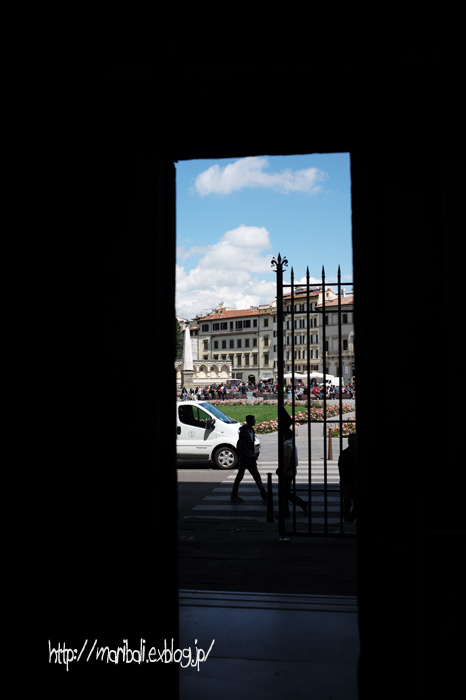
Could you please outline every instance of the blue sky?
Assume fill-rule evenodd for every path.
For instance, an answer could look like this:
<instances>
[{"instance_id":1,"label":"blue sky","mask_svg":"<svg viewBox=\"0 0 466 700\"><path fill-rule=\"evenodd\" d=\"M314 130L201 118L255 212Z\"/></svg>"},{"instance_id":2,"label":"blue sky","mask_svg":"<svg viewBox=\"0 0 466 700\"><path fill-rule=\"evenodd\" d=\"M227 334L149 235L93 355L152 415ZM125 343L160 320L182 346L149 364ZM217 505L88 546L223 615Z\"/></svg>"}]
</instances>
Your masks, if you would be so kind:
<instances>
[{"instance_id":1,"label":"blue sky","mask_svg":"<svg viewBox=\"0 0 466 700\"><path fill-rule=\"evenodd\" d=\"M351 186L349 153L290 156L265 156L231 159L180 161L176 164L177 214L176 315L189 319L203 311L215 308L222 301L226 306L239 309L271 302L276 295L276 275L270 261L279 254L290 262L285 272L285 282L290 282L290 271L293 266L296 283L305 279L307 266L312 280L320 281L323 265L328 283L335 281L339 264L343 282L352 282L351 207Z\"/></svg>"}]
</instances>

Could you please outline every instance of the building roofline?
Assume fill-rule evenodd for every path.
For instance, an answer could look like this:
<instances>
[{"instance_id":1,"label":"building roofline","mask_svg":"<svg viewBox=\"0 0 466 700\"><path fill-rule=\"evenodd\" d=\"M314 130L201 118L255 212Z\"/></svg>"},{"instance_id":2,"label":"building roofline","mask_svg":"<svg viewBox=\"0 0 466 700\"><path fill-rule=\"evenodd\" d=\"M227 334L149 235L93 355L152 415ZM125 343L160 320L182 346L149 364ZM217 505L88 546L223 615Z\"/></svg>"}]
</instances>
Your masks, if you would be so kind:
<instances>
[{"instance_id":1,"label":"building roofline","mask_svg":"<svg viewBox=\"0 0 466 700\"><path fill-rule=\"evenodd\" d=\"M322 288L317 289L309 289L309 297L317 296L322 293ZM294 299L299 298L297 297L303 298L307 298L307 290L302 291L294 293ZM291 292L283 295L283 299L291 299ZM325 291L334 293L330 287L326 287Z\"/></svg>"},{"instance_id":2,"label":"building roofline","mask_svg":"<svg viewBox=\"0 0 466 700\"><path fill-rule=\"evenodd\" d=\"M256 316L264 314L264 310L250 309L244 309L246 310L241 310L217 312L213 313L203 316L198 316L194 318L198 324L205 321L212 320L219 320L238 317L241 316Z\"/></svg>"},{"instance_id":3,"label":"building roofline","mask_svg":"<svg viewBox=\"0 0 466 700\"><path fill-rule=\"evenodd\" d=\"M350 296L340 297L341 305L349 305L354 303L354 295L348 295ZM327 307L329 306L338 307L339 299L337 298L325 302L325 306ZM318 308L323 307L323 303L319 303L316 307Z\"/></svg>"}]
</instances>

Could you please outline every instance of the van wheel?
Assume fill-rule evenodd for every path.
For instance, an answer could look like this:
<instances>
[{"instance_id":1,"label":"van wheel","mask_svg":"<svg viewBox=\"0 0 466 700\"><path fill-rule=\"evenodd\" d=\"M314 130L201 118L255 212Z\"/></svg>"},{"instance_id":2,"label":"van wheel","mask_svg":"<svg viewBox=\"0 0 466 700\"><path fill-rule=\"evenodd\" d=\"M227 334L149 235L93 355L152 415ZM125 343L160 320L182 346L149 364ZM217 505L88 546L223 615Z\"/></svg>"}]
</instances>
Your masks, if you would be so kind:
<instances>
[{"instance_id":1,"label":"van wheel","mask_svg":"<svg viewBox=\"0 0 466 700\"><path fill-rule=\"evenodd\" d=\"M215 453L213 457L213 461L218 468L223 469L231 469L235 467L238 461L237 455L234 449L230 447L226 446L218 449Z\"/></svg>"}]
</instances>

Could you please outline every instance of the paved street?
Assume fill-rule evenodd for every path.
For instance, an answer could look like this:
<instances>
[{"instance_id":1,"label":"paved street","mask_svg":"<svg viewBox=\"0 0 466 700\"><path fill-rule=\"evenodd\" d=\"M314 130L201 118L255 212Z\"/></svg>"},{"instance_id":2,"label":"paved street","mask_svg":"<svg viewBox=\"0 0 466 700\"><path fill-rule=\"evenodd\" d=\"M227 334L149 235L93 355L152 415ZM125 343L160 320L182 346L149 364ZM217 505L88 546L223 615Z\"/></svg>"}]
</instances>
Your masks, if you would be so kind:
<instances>
[{"instance_id":1,"label":"paved street","mask_svg":"<svg viewBox=\"0 0 466 700\"><path fill-rule=\"evenodd\" d=\"M331 442L332 459L327 459L327 500L324 493L325 469L323 429L323 423L312 423L311 428L311 453L308 448L308 425L303 425L296 428L296 444L299 462L296 480L297 495L310 504L312 532L324 532L326 527L329 533L354 533L356 525L343 523L340 517L340 496L338 466L338 459L340 452L340 438L333 438ZM206 492L196 486L199 498L182 516L185 521L196 522L210 521L267 522L267 507L262 499L251 475L247 471L241 484L239 494L244 499L244 503L231 503L230 496L237 470L228 471L211 473L212 488ZM268 485L268 474L271 474L272 488L274 495L274 518L278 519L278 478L276 474L278 445L278 432L259 436L261 443L261 451L258 465L263 483ZM296 529L307 531L309 521L300 508L296 508ZM183 462L179 462L179 481L183 481ZM203 463L198 466L199 473L204 475L207 464ZM326 444L327 458L330 453L330 445L327 437ZM352 419L355 414L345 414L345 419ZM311 460L310 483L309 481L309 456ZM347 440L343 439L343 449L347 448ZM196 464L190 463L191 470L196 469ZM327 503L327 513L325 513L325 499ZM192 482L193 472L188 479ZM252 414L255 407L251 407Z\"/></svg>"},{"instance_id":2,"label":"paved street","mask_svg":"<svg viewBox=\"0 0 466 700\"><path fill-rule=\"evenodd\" d=\"M188 645L193 639L216 640L208 666L202 673L192 672L181 675L181 695L184 700L221 696L228 698L251 692L254 697L307 697L316 691L319 697L340 697L349 700L357 697L357 660L359 652L357 590L356 538L339 534L279 537L277 495L274 499L274 522L267 522L267 506L260 497L257 487L247 472L239 489L244 503L233 504L229 497L237 470L221 471L206 463L178 462L178 577L180 596L180 633L183 644ZM339 440L332 439L332 460L326 463L329 493L327 529L328 533L340 530L338 468ZM272 474L273 490L277 491L277 438L276 434L260 435L261 450L258 466L265 484L268 472ZM311 427L311 473L313 489L317 489L323 480L324 460L323 425L314 423ZM300 426L296 438L299 461L297 487L308 491L308 426ZM323 529L323 494L312 493L311 523L314 530ZM296 517L296 530L307 530L310 523L299 508ZM350 528L355 532L356 526L344 524L345 532Z\"/></svg>"},{"instance_id":3,"label":"paved street","mask_svg":"<svg viewBox=\"0 0 466 700\"><path fill-rule=\"evenodd\" d=\"M260 497L257 487L247 472L238 493L244 498L244 503L232 504L229 498L236 471L224 471L212 468L210 463L178 462L179 520L179 585L181 589L221 591L267 592L281 594L356 595L356 537L337 536L340 531L338 471L339 439L332 439L333 460L328 462L328 481L329 493L327 531L332 537L316 534L309 537L290 536L285 542L280 541L278 529L278 504L276 494L274 500L274 522L267 522L267 506ZM273 489L277 492L277 434L260 435L262 448L258 464L265 484L268 472L272 473ZM323 482L323 424L312 424L311 470L313 489ZM300 426L296 441L299 458L297 488L307 490L308 476L307 445L307 426ZM323 531L323 495L314 493L311 500L311 519L313 531ZM308 520L298 508L296 515L296 530L308 531ZM356 524L344 524L344 533L355 534ZM287 530L293 526L291 521L287 521ZM343 448L347 447L347 440L343 440Z\"/></svg>"},{"instance_id":4,"label":"paved street","mask_svg":"<svg viewBox=\"0 0 466 700\"><path fill-rule=\"evenodd\" d=\"M239 494L244 499L244 503L231 503L230 496L237 470L233 470L198 503L192 507L190 514L184 516L184 520L226 520L267 522L267 506L263 501L251 475L247 471L241 484ZM327 469L327 523L332 532L340 531L340 496L338 470L336 463L329 463ZM311 462L312 483L311 498L311 521L313 525L323 526L325 522L324 495L324 469L323 462ZM275 473L276 462L259 464L259 470L264 484L268 485L268 474L272 472L272 487L274 495L275 518L278 518L278 478ZM305 501L309 500L308 464L302 464L298 469L296 480L296 493ZM300 529L307 529L308 518L305 517L302 510L298 507L296 514ZM352 525L345 525L345 531L350 532Z\"/></svg>"}]
</instances>

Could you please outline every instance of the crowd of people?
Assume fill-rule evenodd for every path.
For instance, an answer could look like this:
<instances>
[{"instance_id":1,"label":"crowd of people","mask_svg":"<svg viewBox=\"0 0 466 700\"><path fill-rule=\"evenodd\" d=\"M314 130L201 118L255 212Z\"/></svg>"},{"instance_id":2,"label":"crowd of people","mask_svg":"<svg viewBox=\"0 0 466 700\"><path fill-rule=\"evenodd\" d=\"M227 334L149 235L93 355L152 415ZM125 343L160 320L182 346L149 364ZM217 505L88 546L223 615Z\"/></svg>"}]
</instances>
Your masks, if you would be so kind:
<instances>
[{"instance_id":1,"label":"crowd of people","mask_svg":"<svg viewBox=\"0 0 466 700\"><path fill-rule=\"evenodd\" d=\"M221 400L225 400L227 394L230 390L225 383L218 384L220 385L215 384L204 387L197 386L196 388L191 387L189 390L185 387L182 388L181 395L182 400L218 399Z\"/></svg>"},{"instance_id":2,"label":"crowd of people","mask_svg":"<svg viewBox=\"0 0 466 700\"><path fill-rule=\"evenodd\" d=\"M336 385L329 385L325 388L323 384L319 385L314 385L311 389L312 394L318 399L323 400L324 396L330 400L335 399L339 399L340 395L340 387ZM342 391L345 398L355 398L355 388L354 384L352 384L343 386Z\"/></svg>"},{"instance_id":3,"label":"crowd of people","mask_svg":"<svg viewBox=\"0 0 466 700\"><path fill-rule=\"evenodd\" d=\"M260 381L257 384L250 382L237 382L228 387L226 383L214 384L203 387L189 388L183 387L181 393L182 400L216 399L221 400L225 400L227 395L240 396L249 392L257 392L263 394L273 394L278 392L278 382L271 381L264 382ZM311 395L322 401L325 395L328 399L338 399L340 395L340 387L328 384L326 388L321 384L312 383L310 387ZM296 400L307 400L308 390L303 381L297 381L293 384L289 384L283 387L283 390L290 398L294 392ZM346 398L355 398L355 383L351 383L343 387L343 393Z\"/></svg>"},{"instance_id":4,"label":"crowd of people","mask_svg":"<svg viewBox=\"0 0 466 700\"><path fill-rule=\"evenodd\" d=\"M250 382L239 382L231 383L231 387L224 383L208 385L204 387L197 386L196 388L191 387L189 390L185 387L182 388L181 395L182 400L216 399L221 400L225 400L227 395L240 396L248 392L273 393L274 388L272 383L261 381L257 384Z\"/></svg>"},{"instance_id":5,"label":"crowd of people","mask_svg":"<svg viewBox=\"0 0 466 700\"><path fill-rule=\"evenodd\" d=\"M311 396L322 401L324 396L329 399L338 399L340 395L340 387L338 386L329 384L325 387L323 383L319 384L315 383L311 383L310 388ZM283 391L287 393L290 398L294 393L296 400L306 400L308 395L308 389L302 381L298 381L293 384L291 383L283 387ZM345 398L355 398L355 387L353 383L349 385L344 386L342 390ZM277 389L277 385L275 385L275 392Z\"/></svg>"}]
</instances>

